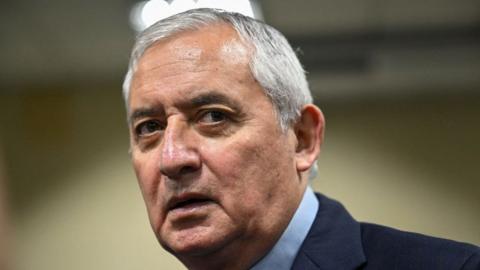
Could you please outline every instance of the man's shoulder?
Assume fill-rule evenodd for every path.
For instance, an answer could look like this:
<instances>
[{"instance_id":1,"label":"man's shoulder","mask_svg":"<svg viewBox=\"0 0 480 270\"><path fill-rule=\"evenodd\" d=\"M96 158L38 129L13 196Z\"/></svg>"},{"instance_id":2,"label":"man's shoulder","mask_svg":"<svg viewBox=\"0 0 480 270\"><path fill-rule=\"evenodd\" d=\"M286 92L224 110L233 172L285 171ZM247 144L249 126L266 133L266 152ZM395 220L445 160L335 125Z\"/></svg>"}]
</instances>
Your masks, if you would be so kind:
<instances>
[{"instance_id":1,"label":"man's shoulder","mask_svg":"<svg viewBox=\"0 0 480 270\"><path fill-rule=\"evenodd\" d=\"M431 269L440 270L480 270L480 248L473 245L403 231L378 225L358 222L352 218L342 204L323 195L317 194L319 202L319 209L313 225L302 246L298 256L292 269L358 269L371 270L382 269L417 270Z\"/></svg>"},{"instance_id":2,"label":"man's shoulder","mask_svg":"<svg viewBox=\"0 0 480 270\"><path fill-rule=\"evenodd\" d=\"M396 269L451 269L480 270L480 248L473 245L424 235L416 233L407 232L379 225L366 223L361 223L361 231L363 248L368 264L367 269L371 268L388 269L390 265Z\"/></svg>"}]
</instances>

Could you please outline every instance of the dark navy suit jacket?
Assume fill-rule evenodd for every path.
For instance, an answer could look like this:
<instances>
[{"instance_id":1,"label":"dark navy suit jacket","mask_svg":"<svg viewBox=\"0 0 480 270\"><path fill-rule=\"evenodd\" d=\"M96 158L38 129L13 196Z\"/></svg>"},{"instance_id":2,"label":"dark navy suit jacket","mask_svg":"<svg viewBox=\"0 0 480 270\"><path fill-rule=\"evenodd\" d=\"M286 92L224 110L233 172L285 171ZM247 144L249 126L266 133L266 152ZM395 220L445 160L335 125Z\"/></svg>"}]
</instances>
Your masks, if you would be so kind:
<instances>
[{"instance_id":1,"label":"dark navy suit jacket","mask_svg":"<svg viewBox=\"0 0 480 270\"><path fill-rule=\"evenodd\" d=\"M311 229L301 247L292 267L295 270L345 270L349 269L380 270L480 270L480 248L472 245L397 230L377 225L357 222L349 214L341 204L318 193L319 209Z\"/></svg>"}]
</instances>

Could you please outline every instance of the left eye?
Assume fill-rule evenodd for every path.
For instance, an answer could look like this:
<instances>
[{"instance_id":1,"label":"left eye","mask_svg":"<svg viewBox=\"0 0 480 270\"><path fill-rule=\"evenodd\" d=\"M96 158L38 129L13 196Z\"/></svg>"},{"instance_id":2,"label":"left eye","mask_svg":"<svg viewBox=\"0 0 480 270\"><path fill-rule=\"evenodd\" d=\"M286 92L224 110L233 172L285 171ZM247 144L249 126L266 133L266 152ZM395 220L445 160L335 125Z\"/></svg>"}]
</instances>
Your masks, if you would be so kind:
<instances>
[{"instance_id":1,"label":"left eye","mask_svg":"<svg viewBox=\"0 0 480 270\"><path fill-rule=\"evenodd\" d=\"M201 116L200 121L200 122L207 123L216 123L224 121L227 117L226 114L220 111L208 111Z\"/></svg>"}]
</instances>

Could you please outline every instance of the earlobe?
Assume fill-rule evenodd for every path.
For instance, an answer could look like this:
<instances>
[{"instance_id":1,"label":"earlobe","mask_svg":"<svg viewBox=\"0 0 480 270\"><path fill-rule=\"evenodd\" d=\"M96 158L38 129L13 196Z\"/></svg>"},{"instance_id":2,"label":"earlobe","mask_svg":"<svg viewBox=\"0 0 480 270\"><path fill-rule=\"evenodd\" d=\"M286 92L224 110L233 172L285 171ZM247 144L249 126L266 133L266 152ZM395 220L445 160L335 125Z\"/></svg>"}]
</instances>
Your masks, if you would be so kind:
<instances>
[{"instance_id":1,"label":"earlobe","mask_svg":"<svg viewBox=\"0 0 480 270\"><path fill-rule=\"evenodd\" d=\"M295 133L297 139L296 156L295 154L296 162L297 171L302 172L307 171L314 163L320 152L320 147L323 140L325 122L323 114L319 108L312 104L308 104L303 107L299 118L294 127Z\"/></svg>"}]
</instances>

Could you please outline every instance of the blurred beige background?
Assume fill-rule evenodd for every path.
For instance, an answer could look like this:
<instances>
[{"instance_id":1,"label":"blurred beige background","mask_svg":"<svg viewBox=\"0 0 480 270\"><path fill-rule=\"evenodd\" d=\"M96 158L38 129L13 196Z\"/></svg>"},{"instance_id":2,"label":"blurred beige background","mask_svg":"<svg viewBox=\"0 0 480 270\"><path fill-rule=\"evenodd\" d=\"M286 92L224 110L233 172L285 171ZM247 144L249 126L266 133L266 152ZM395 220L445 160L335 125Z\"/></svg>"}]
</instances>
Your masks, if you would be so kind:
<instances>
[{"instance_id":1,"label":"blurred beige background","mask_svg":"<svg viewBox=\"0 0 480 270\"><path fill-rule=\"evenodd\" d=\"M457 0L418 1L414 4L403 1L332 1L271 1L261 1L265 20L285 32L295 46L301 48L301 57L308 71L312 90L327 119L326 138L319 161L320 173L313 185L315 189L341 201L358 220L384 224L406 230L480 244L480 143L480 5L479 1ZM120 88L134 34L128 24L128 9L136 2L107 0L96 3L76 0L60 1L10 1L0 3L0 57L3 61L0 71L0 135L5 169L0 174L9 176L3 188L7 190L11 229L9 251L12 268L21 270L100 269L184 269L178 262L159 247L149 226L143 203L128 157L128 136Z\"/></svg>"}]
</instances>

